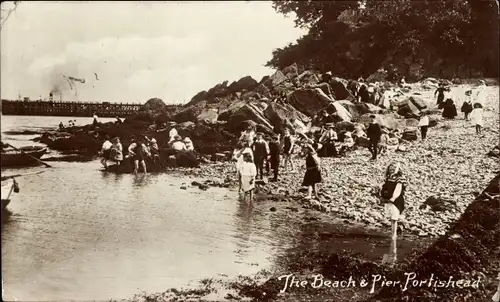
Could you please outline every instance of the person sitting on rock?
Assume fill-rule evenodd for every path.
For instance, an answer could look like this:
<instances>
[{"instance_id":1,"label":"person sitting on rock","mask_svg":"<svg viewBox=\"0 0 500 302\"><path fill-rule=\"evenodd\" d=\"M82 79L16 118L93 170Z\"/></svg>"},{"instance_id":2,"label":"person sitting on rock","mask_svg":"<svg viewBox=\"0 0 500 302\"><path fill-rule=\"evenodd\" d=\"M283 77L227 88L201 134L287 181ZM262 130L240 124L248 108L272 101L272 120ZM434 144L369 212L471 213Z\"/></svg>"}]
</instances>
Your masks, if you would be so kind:
<instances>
[{"instance_id":1,"label":"person sitting on rock","mask_svg":"<svg viewBox=\"0 0 500 302\"><path fill-rule=\"evenodd\" d=\"M330 85L330 83L333 77L331 72L329 71L322 75L320 82L318 84L310 85L308 86L311 88L317 88L321 89L333 102L335 99L335 95L334 97L333 91Z\"/></svg>"},{"instance_id":2,"label":"person sitting on rock","mask_svg":"<svg viewBox=\"0 0 500 302\"><path fill-rule=\"evenodd\" d=\"M153 158L153 161L155 161L160 158L160 154L159 147L155 138L149 139L148 137L144 137L147 142L147 146Z\"/></svg>"},{"instance_id":3,"label":"person sitting on rock","mask_svg":"<svg viewBox=\"0 0 500 302\"><path fill-rule=\"evenodd\" d=\"M100 153L102 157L101 162L102 165L106 168L107 168L107 160L111 159L110 158L110 152L112 145L108 135L106 135L105 138L106 139L102 145Z\"/></svg>"},{"instance_id":4,"label":"person sitting on rock","mask_svg":"<svg viewBox=\"0 0 500 302\"><path fill-rule=\"evenodd\" d=\"M407 184L406 179L399 163L391 163L386 170L385 181L381 188L380 197L385 206L385 212L391 222L391 229L392 227L391 237L393 240L397 240L397 224L405 208L405 197L404 199L405 189Z\"/></svg>"},{"instance_id":5,"label":"person sitting on rock","mask_svg":"<svg viewBox=\"0 0 500 302\"><path fill-rule=\"evenodd\" d=\"M263 139L263 134L259 132L256 136L256 139L253 145L253 151L255 164L257 168L257 173L261 180L262 178L263 180L264 162L265 160L268 156L270 152L268 143Z\"/></svg>"},{"instance_id":6,"label":"person sitting on rock","mask_svg":"<svg viewBox=\"0 0 500 302\"><path fill-rule=\"evenodd\" d=\"M173 126L169 132L169 139L168 144L169 144L173 143L175 139L178 135L178 132L176 128L174 127Z\"/></svg>"},{"instance_id":7,"label":"person sitting on rock","mask_svg":"<svg viewBox=\"0 0 500 302\"><path fill-rule=\"evenodd\" d=\"M308 188L308 194L305 199L312 199L312 193L314 193L316 198L319 199L317 187L317 184L322 182L322 179L320 167L320 160L317 155L315 146L310 144L306 144L306 170L302 184L304 186Z\"/></svg>"},{"instance_id":8,"label":"person sitting on rock","mask_svg":"<svg viewBox=\"0 0 500 302\"><path fill-rule=\"evenodd\" d=\"M182 137L178 135L177 134L174 138L174 140L172 143L172 149L176 150L177 152L181 151L185 151L186 150L186 146L182 139Z\"/></svg>"},{"instance_id":9,"label":"person sitting on rock","mask_svg":"<svg viewBox=\"0 0 500 302\"><path fill-rule=\"evenodd\" d=\"M143 169L144 174L147 174L147 169L145 161L146 158L150 156L150 154L146 145L145 146L145 141L144 137L141 137L137 142L133 141L131 145L129 146L128 151L130 156L131 156L134 163L134 174L137 174L139 169L139 163Z\"/></svg>"},{"instance_id":10,"label":"person sitting on rock","mask_svg":"<svg viewBox=\"0 0 500 302\"><path fill-rule=\"evenodd\" d=\"M323 146L320 151L319 157L333 157L337 156L337 150L335 144L338 138L337 134L334 127L335 127L333 123L331 124L327 124L327 131L325 131L319 140L319 141Z\"/></svg>"},{"instance_id":11,"label":"person sitting on rock","mask_svg":"<svg viewBox=\"0 0 500 302\"><path fill-rule=\"evenodd\" d=\"M112 142L112 145L110 153L110 159L116 162L117 168L117 170L121 163L121 162L123 159L123 147L118 137L114 137L111 142Z\"/></svg>"},{"instance_id":12,"label":"person sitting on rock","mask_svg":"<svg viewBox=\"0 0 500 302\"><path fill-rule=\"evenodd\" d=\"M253 162L252 157L249 153L245 153L241 156L243 157L243 162L239 166L239 171L241 187L241 190L244 194L243 199L246 201L253 202L253 192L255 188L255 182L257 174L257 168Z\"/></svg>"},{"instance_id":13,"label":"person sitting on rock","mask_svg":"<svg viewBox=\"0 0 500 302\"><path fill-rule=\"evenodd\" d=\"M62 122L60 122L59 126L59 130L64 130L64 126Z\"/></svg>"},{"instance_id":14,"label":"person sitting on rock","mask_svg":"<svg viewBox=\"0 0 500 302\"><path fill-rule=\"evenodd\" d=\"M192 141L189 137L185 137L183 141L185 145L185 149L188 151L194 151L194 146Z\"/></svg>"}]
</instances>

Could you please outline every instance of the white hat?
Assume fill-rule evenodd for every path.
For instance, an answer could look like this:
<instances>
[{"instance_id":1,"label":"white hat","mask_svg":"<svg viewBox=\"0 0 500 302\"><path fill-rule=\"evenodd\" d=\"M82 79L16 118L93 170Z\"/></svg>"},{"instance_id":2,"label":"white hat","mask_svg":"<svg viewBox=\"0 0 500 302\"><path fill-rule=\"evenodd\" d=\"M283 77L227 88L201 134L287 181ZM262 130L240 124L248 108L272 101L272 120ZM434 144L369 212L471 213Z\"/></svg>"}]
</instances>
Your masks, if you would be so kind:
<instances>
[{"instance_id":1,"label":"white hat","mask_svg":"<svg viewBox=\"0 0 500 302\"><path fill-rule=\"evenodd\" d=\"M324 74L332 76L332 72L330 71L329 71Z\"/></svg>"},{"instance_id":2,"label":"white hat","mask_svg":"<svg viewBox=\"0 0 500 302\"><path fill-rule=\"evenodd\" d=\"M185 137L184 140L184 142L191 142L190 138L189 137Z\"/></svg>"},{"instance_id":3,"label":"white hat","mask_svg":"<svg viewBox=\"0 0 500 302\"><path fill-rule=\"evenodd\" d=\"M155 138L153 138L152 137L151 142L156 143L157 142Z\"/></svg>"},{"instance_id":4,"label":"white hat","mask_svg":"<svg viewBox=\"0 0 500 302\"><path fill-rule=\"evenodd\" d=\"M346 132L344 135L348 137L351 137L351 132Z\"/></svg>"}]
</instances>

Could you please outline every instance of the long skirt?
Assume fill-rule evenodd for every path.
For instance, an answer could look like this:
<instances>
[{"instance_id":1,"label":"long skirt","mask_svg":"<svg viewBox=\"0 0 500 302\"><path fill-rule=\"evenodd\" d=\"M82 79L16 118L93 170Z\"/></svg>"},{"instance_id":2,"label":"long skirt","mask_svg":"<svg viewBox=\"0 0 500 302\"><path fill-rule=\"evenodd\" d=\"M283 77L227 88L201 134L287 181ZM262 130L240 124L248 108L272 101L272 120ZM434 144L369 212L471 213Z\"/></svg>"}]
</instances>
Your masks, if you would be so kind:
<instances>
[{"instance_id":1,"label":"long skirt","mask_svg":"<svg viewBox=\"0 0 500 302\"><path fill-rule=\"evenodd\" d=\"M308 169L305 174L303 181L302 186L312 186L316 184L317 183L321 183L322 181L321 173L320 173L319 169L315 168L313 169Z\"/></svg>"},{"instance_id":2,"label":"long skirt","mask_svg":"<svg viewBox=\"0 0 500 302\"><path fill-rule=\"evenodd\" d=\"M245 192L247 192L255 188L255 177L249 176L241 175L241 180L242 190Z\"/></svg>"}]
</instances>

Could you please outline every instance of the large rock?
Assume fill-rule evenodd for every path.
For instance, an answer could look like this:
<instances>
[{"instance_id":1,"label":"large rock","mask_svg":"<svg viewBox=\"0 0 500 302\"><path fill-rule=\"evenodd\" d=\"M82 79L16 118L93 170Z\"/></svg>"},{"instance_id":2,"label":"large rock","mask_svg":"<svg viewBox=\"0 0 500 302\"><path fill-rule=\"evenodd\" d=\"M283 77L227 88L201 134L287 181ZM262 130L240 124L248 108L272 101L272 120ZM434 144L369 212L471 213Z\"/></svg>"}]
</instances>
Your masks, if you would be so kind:
<instances>
[{"instance_id":1,"label":"large rock","mask_svg":"<svg viewBox=\"0 0 500 302\"><path fill-rule=\"evenodd\" d=\"M223 81L225 82L216 85L207 92L207 98L214 98L220 96L224 96L229 93L227 85L228 83L228 81Z\"/></svg>"},{"instance_id":2,"label":"large rock","mask_svg":"<svg viewBox=\"0 0 500 302\"><path fill-rule=\"evenodd\" d=\"M263 83L270 91L275 92L279 92L290 88L293 87L293 86L290 79L286 76L279 70L278 70L266 80Z\"/></svg>"},{"instance_id":3,"label":"large rock","mask_svg":"<svg viewBox=\"0 0 500 302\"><path fill-rule=\"evenodd\" d=\"M402 116L409 118L418 118L420 114L421 111L411 102L410 98L408 98L398 103L398 108L397 113Z\"/></svg>"},{"instance_id":4,"label":"large rock","mask_svg":"<svg viewBox=\"0 0 500 302\"><path fill-rule=\"evenodd\" d=\"M351 122L344 121L335 124L336 131L339 133L345 131L353 132L355 128L355 124Z\"/></svg>"},{"instance_id":5,"label":"large rock","mask_svg":"<svg viewBox=\"0 0 500 302\"><path fill-rule=\"evenodd\" d=\"M272 94L270 90L264 84L260 83L251 91L244 93L241 97L241 99L245 100L249 100L251 98L255 98L259 99L262 97L271 98L272 96Z\"/></svg>"},{"instance_id":6,"label":"large rock","mask_svg":"<svg viewBox=\"0 0 500 302\"><path fill-rule=\"evenodd\" d=\"M197 117L204 111L207 105L207 101L203 101L198 103L197 104L188 106L175 115L172 118L174 122L180 123L188 121L196 122L197 121Z\"/></svg>"},{"instance_id":7,"label":"large rock","mask_svg":"<svg viewBox=\"0 0 500 302\"><path fill-rule=\"evenodd\" d=\"M272 130L273 127L270 122L266 119L261 111L254 105L250 103L244 105L234 112L227 120L227 127L231 132L233 128L234 129L239 129L238 132L242 131L241 130L241 123L246 120L251 120L264 127Z\"/></svg>"},{"instance_id":8,"label":"large rock","mask_svg":"<svg viewBox=\"0 0 500 302\"><path fill-rule=\"evenodd\" d=\"M244 90L245 90L249 91L254 89L258 84L258 82L250 76L246 76L233 83L228 87L228 91L231 92L240 92Z\"/></svg>"},{"instance_id":9,"label":"large rock","mask_svg":"<svg viewBox=\"0 0 500 302\"><path fill-rule=\"evenodd\" d=\"M415 95L410 96L409 99L417 109L422 110L427 108L428 107L427 102L423 97L413 94Z\"/></svg>"},{"instance_id":10,"label":"large rock","mask_svg":"<svg viewBox=\"0 0 500 302\"><path fill-rule=\"evenodd\" d=\"M293 64L282 69L282 72L287 78L291 79L298 76L298 67L296 63L293 63Z\"/></svg>"},{"instance_id":11,"label":"large rock","mask_svg":"<svg viewBox=\"0 0 500 302\"><path fill-rule=\"evenodd\" d=\"M382 115L380 114L375 114L375 119L380 125L385 127L389 129L398 129L400 126L400 122L394 114L386 114ZM365 125L366 126L370 123L371 119L370 116L373 114L369 113L368 113L361 116L359 122Z\"/></svg>"},{"instance_id":12,"label":"large rock","mask_svg":"<svg viewBox=\"0 0 500 302\"><path fill-rule=\"evenodd\" d=\"M411 127L407 129L402 133L402 139L405 140L410 141L414 141L418 139L418 128L414 127Z\"/></svg>"},{"instance_id":13,"label":"large rock","mask_svg":"<svg viewBox=\"0 0 500 302\"><path fill-rule=\"evenodd\" d=\"M289 104L281 104L273 102L268 105L268 107L264 111L264 115L270 122L276 132L281 133L284 128L288 125L292 125L292 120L296 119L302 122L308 123L311 119L299 111Z\"/></svg>"},{"instance_id":14,"label":"large rock","mask_svg":"<svg viewBox=\"0 0 500 302\"><path fill-rule=\"evenodd\" d=\"M249 102L243 101L235 101L237 102L233 102L230 106L223 110L219 112L218 120L221 121L228 121L230 117L234 115L234 113L240 109L240 108L244 106Z\"/></svg>"},{"instance_id":15,"label":"large rock","mask_svg":"<svg viewBox=\"0 0 500 302\"><path fill-rule=\"evenodd\" d=\"M347 83L346 83L341 79L336 77L332 79L329 83L332 89L334 96L335 100L350 100L350 101L354 100L354 96L351 93L347 88Z\"/></svg>"},{"instance_id":16,"label":"large rock","mask_svg":"<svg viewBox=\"0 0 500 302\"><path fill-rule=\"evenodd\" d=\"M198 121L204 121L211 124L216 123L218 119L218 114L217 109L210 109L202 111L196 118Z\"/></svg>"},{"instance_id":17,"label":"large rock","mask_svg":"<svg viewBox=\"0 0 500 302\"><path fill-rule=\"evenodd\" d=\"M327 108L327 112L331 114L335 114L339 119L341 121L345 121L349 122L352 120L352 116L349 112L340 102L336 101L335 102L331 102Z\"/></svg>"},{"instance_id":18,"label":"large rock","mask_svg":"<svg viewBox=\"0 0 500 302\"><path fill-rule=\"evenodd\" d=\"M207 98L208 94L208 92L206 91L202 91L198 93L185 105L188 106L193 105L203 101Z\"/></svg>"},{"instance_id":19,"label":"large rock","mask_svg":"<svg viewBox=\"0 0 500 302\"><path fill-rule=\"evenodd\" d=\"M145 103L142 109L145 110L161 111L162 110L167 106L165 104L161 99L157 98L151 98Z\"/></svg>"},{"instance_id":20,"label":"large rock","mask_svg":"<svg viewBox=\"0 0 500 302\"><path fill-rule=\"evenodd\" d=\"M325 95L321 89L317 88L315 89L298 89L293 92L287 96L287 101L294 107L301 112L309 116L313 116L323 109L325 109L332 101L329 97Z\"/></svg>"},{"instance_id":21,"label":"large rock","mask_svg":"<svg viewBox=\"0 0 500 302\"><path fill-rule=\"evenodd\" d=\"M372 104L366 103L353 103L350 101L346 100L338 101L338 103L342 105L349 113L351 115L351 119L354 121L359 120L359 119L363 114L372 113L376 114L380 114L382 110L381 108Z\"/></svg>"}]
</instances>

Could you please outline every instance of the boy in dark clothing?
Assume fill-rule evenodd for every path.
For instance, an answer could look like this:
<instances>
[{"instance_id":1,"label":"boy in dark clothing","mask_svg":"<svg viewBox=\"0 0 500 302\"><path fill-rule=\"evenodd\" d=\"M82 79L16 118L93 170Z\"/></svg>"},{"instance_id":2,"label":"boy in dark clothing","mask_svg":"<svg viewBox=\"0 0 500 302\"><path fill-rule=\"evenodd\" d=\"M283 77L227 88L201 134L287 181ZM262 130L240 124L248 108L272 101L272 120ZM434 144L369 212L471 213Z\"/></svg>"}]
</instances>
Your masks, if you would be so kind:
<instances>
[{"instance_id":1,"label":"boy in dark clothing","mask_svg":"<svg viewBox=\"0 0 500 302\"><path fill-rule=\"evenodd\" d=\"M267 142L263 139L263 134L261 133L256 134L256 139L253 145L254 159L255 164L257 169L257 175L261 178L259 179L263 179L264 162L269 154L269 147Z\"/></svg>"},{"instance_id":2,"label":"boy in dark clothing","mask_svg":"<svg viewBox=\"0 0 500 302\"><path fill-rule=\"evenodd\" d=\"M269 143L270 156L269 161L273 170L274 177L273 177L272 181L277 181L278 179L278 172L280 161L280 157L281 149L279 137L278 135L274 135L270 144Z\"/></svg>"},{"instance_id":3,"label":"boy in dark clothing","mask_svg":"<svg viewBox=\"0 0 500 302\"><path fill-rule=\"evenodd\" d=\"M374 115L370 115L371 120L366 132L370 142L369 143L369 149L372 154L372 159L375 160L377 156L378 148L378 146L382 132L381 127L375 120L376 116Z\"/></svg>"}]
</instances>

